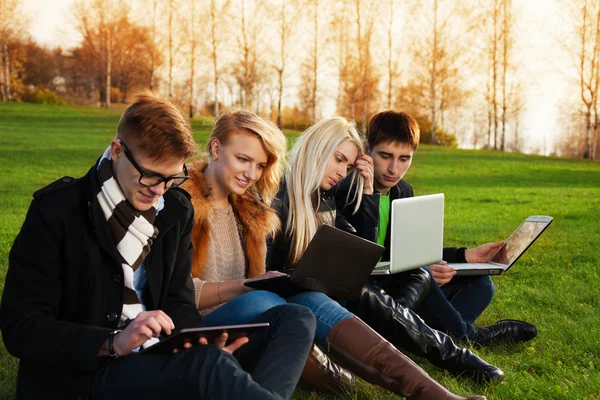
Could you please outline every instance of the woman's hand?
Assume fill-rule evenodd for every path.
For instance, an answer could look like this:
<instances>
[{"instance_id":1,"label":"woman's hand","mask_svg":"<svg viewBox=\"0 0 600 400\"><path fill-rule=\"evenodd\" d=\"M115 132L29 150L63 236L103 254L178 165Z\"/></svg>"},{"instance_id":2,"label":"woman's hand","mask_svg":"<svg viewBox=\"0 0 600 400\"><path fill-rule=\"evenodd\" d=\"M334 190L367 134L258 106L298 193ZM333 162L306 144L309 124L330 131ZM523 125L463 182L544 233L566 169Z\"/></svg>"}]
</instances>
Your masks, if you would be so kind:
<instances>
[{"instance_id":1,"label":"woman's hand","mask_svg":"<svg viewBox=\"0 0 600 400\"><path fill-rule=\"evenodd\" d=\"M364 180L363 185L363 194L369 195L373 194L374 171L373 162L372 158L366 154L360 154L355 163L355 168L358 169Z\"/></svg>"},{"instance_id":2,"label":"woman's hand","mask_svg":"<svg viewBox=\"0 0 600 400\"><path fill-rule=\"evenodd\" d=\"M267 272L263 274L253 278L248 279L245 281L253 281L267 279L283 276L288 276L288 275L279 271L267 271Z\"/></svg>"}]
</instances>

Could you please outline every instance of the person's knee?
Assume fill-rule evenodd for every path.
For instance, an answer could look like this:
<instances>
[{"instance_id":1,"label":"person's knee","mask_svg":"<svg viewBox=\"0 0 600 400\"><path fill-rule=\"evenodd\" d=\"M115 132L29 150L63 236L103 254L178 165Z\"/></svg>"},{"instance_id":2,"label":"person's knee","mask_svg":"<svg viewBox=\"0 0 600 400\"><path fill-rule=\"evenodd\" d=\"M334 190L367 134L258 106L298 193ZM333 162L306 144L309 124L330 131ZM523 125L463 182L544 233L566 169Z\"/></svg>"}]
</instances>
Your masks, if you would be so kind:
<instances>
[{"instance_id":1,"label":"person's knee","mask_svg":"<svg viewBox=\"0 0 600 400\"><path fill-rule=\"evenodd\" d=\"M306 291L292 296L287 299L288 303L292 303L304 306L309 308L313 310L318 307L318 306L332 301L326 294L320 292Z\"/></svg>"},{"instance_id":2,"label":"person's knee","mask_svg":"<svg viewBox=\"0 0 600 400\"><path fill-rule=\"evenodd\" d=\"M253 302L260 302L265 309L266 310L274 307L279 305L286 304L286 301L278 295L274 293L268 291L260 290L257 290L247 293Z\"/></svg>"},{"instance_id":3,"label":"person's knee","mask_svg":"<svg viewBox=\"0 0 600 400\"><path fill-rule=\"evenodd\" d=\"M314 335L314 333L316 326L316 321L313 312L308 308L304 306L296 304L286 304L273 307L269 312L272 313L279 324L293 324L304 329Z\"/></svg>"},{"instance_id":4,"label":"person's knee","mask_svg":"<svg viewBox=\"0 0 600 400\"><path fill-rule=\"evenodd\" d=\"M492 300L496 292L496 288L492 280L489 276L484 276L481 280L480 286L481 286L482 294L487 300L488 298L488 304Z\"/></svg>"}]
</instances>

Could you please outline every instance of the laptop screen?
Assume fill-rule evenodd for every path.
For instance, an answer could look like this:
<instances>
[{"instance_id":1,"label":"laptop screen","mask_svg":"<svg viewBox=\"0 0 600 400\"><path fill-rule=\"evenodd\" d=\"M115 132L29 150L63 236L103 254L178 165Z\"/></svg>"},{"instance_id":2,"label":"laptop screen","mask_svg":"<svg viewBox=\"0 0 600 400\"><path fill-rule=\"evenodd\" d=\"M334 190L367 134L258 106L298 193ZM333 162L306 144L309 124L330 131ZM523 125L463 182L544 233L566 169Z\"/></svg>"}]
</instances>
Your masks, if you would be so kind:
<instances>
[{"instance_id":1,"label":"laptop screen","mask_svg":"<svg viewBox=\"0 0 600 400\"><path fill-rule=\"evenodd\" d=\"M492 262L508 265L512 265L519 257L536 239L544 230L548 225L550 221L535 221L525 220L517 229L506 241L504 245L494 254L490 260Z\"/></svg>"}]
</instances>

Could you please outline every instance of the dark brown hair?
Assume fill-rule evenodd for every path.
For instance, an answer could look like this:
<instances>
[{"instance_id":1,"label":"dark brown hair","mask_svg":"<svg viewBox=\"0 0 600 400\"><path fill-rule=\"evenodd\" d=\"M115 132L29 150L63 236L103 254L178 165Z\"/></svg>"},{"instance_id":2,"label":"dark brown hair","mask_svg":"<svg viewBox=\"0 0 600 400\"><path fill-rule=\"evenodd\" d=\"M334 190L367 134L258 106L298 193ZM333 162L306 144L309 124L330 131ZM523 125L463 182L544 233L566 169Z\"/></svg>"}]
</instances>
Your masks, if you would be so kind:
<instances>
[{"instance_id":1,"label":"dark brown hair","mask_svg":"<svg viewBox=\"0 0 600 400\"><path fill-rule=\"evenodd\" d=\"M419 143L420 135L420 129L416 120L407 113L389 110L375 114L370 121L367 139L370 149L382 142L399 142L411 146L416 149Z\"/></svg>"}]
</instances>

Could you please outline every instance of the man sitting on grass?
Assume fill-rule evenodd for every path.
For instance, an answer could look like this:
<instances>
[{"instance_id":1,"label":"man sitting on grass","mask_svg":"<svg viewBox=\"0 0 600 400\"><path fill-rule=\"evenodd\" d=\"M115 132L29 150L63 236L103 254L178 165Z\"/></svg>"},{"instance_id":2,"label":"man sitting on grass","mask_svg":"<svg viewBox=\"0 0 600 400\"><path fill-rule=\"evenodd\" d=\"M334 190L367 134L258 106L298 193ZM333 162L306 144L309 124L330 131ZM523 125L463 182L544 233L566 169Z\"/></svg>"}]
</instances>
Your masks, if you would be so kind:
<instances>
[{"instance_id":1,"label":"man sitting on grass","mask_svg":"<svg viewBox=\"0 0 600 400\"><path fill-rule=\"evenodd\" d=\"M364 289L357 315L385 336L388 331L395 329L423 330L428 328L411 317L406 320L407 308L415 310L429 326L447 333L464 342L468 341L481 345L522 342L533 339L537 334L536 327L523 321L503 320L486 327L476 327L473 323L491 302L495 291L493 283L489 276L476 276L454 277L455 271L442 263L399 274L371 277L371 290L366 294ZM414 118L404 112L386 111L375 115L370 122L364 159L372 163L374 190L380 195L378 243L386 247L382 260L389 261L390 253L390 205L393 200L413 196L413 189L403 178L410 168L414 152L419 144L420 132L418 124ZM443 259L447 262L486 262L503 243L487 243L473 249L457 248L444 248ZM353 204L345 204L349 182L342 182L336 196L339 206L343 207L346 218L352 223ZM381 315L375 320L372 316L373 302L389 307L388 321L382 321ZM399 318L404 318L404 324L393 323Z\"/></svg>"},{"instance_id":2,"label":"man sitting on grass","mask_svg":"<svg viewBox=\"0 0 600 400\"><path fill-rule=\"evenodd\" d=\"M17 386L17 399L162 399L166 398L191 399L291 398L314 338L315 320L309 309L295 305L278 306L257 317L254 322L270 322L270 327L225 346L227 335L223 334L214 345L198 344L167 354L137 354L138 349L156 343L158 336L178 329L201 326L202 321L194 302L194 290L190 274L192 255L191 237L194 210L187 193L177 187L188 178L185 160L197 152L191 130L181 113L171 104L149 95L140 95L123 113L114 139L98 161L83 178L76 179L65 177L36 192L23 225L12 247L0 312L0 324L5 345L9 352L20 359Z\"/></svg>"}]
</instances>

